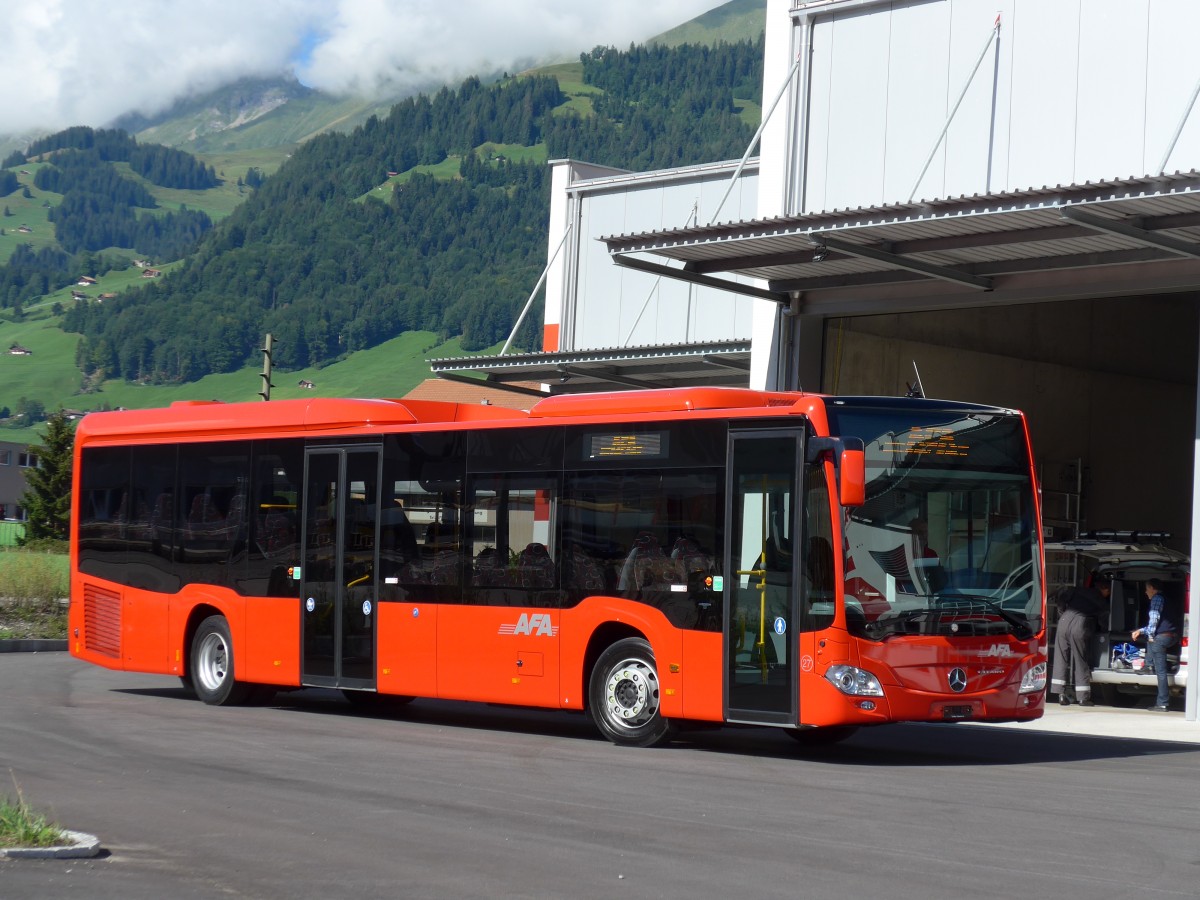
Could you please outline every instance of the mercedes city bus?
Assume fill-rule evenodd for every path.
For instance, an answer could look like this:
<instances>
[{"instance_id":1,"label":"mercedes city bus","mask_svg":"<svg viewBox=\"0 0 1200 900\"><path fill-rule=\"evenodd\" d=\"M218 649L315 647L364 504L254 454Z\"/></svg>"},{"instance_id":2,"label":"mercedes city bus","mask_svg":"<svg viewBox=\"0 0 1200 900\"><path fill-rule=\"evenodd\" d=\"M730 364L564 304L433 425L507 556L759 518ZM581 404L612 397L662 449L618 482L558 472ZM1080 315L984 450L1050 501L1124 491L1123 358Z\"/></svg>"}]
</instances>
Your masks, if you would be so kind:
<instances>
[{"instance_id":1,"label":"mercedes city bus","mask_svg":"<svg viewBox=\"0 0 1200 900\"><path fill-rule=\"evenodd\" d=\"M1038 495L1026 422L1018 411L956 402L692 388L548 397L527 411L413 400L310 399L248 403L184 402L162 409L89 413L76 429L71 536L70 648L79 659L114 669L176 676L206 704L234 704L256 693L312 687L339 689L354 703L439 698L588 712L604 736L620 745L658 745L687 722L779 726L803 742L829 742L882 722L1024 721L1042 716L1046 678L1045 603Z\"/></svg>"}]
</instances>

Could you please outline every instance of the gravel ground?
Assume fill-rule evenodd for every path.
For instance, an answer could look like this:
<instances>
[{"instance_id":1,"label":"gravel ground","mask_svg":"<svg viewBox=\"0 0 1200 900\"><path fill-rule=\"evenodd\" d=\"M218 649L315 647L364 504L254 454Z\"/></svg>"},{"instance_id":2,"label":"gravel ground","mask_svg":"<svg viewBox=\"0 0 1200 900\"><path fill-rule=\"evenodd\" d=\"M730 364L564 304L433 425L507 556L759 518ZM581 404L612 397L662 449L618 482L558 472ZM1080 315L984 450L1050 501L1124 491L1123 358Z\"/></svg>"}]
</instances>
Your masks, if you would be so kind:
<instances>
[{"instance_id":1,"label":"gravel ground","mask_svg":"<svg viewBox=\"0 0 1200 900\"><path fill-rule=\"evenodd\" d=\"M56 606L22 604L9 599L0 601L0 639L66 638L66 607L64 603Z\"/></svg>"}]
</instances>

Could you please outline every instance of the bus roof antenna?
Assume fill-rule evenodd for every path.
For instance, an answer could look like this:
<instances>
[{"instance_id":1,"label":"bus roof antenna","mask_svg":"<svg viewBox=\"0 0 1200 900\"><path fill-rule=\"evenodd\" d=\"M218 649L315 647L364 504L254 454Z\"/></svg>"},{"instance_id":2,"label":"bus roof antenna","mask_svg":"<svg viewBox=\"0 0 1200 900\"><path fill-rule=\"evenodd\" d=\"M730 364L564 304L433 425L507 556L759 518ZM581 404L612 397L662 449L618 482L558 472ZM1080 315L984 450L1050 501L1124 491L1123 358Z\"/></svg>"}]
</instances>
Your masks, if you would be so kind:
<instances>
[{"instance_id":1,"label":"bus roof antenna","mask_svg":"<svg viewBox=\"0 0 1200 900\"><path fill-rule=\"evenodd\" d=\"M914 359L912 362L914 370L915 378L914 382L906 384L907 389L906 398L925 399L925 394L917 365Z\"/></svg>"}]
</instances>

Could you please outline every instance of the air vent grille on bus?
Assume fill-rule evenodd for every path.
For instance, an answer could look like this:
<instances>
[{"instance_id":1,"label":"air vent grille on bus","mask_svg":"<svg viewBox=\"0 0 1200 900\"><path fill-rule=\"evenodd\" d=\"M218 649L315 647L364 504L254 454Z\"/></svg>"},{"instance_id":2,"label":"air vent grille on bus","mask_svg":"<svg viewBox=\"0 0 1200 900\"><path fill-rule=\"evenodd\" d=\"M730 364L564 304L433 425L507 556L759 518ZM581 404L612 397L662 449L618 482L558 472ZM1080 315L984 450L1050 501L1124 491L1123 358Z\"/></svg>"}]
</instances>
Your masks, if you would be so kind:
<instances>
[{"instance_id":1,"label":"air vent grille on bus","mask_svg":"<svg viewBox=\"0 0 1200 900\"><path fill-rule=\"evenodd\" d=\"M118 594L90 585L85 585L83 593L85 632L85 648L90 651L105 655L115 659L120 659L121 611L121 599Z\"/></svg>"}]
</instances>

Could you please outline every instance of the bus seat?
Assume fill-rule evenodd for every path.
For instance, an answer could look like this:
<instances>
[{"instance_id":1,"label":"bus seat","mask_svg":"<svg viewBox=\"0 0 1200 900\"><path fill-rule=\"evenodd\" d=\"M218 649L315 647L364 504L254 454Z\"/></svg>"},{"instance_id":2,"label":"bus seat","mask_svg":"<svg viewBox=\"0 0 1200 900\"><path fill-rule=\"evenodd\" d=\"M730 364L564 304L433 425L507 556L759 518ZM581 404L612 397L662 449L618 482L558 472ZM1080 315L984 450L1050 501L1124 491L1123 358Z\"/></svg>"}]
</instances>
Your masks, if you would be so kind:
<instances>
[{"instance_id":1,"label":"bus seat","mask_svg":"<svg viewBox=\"0 0 1200 900\"><path fill-rule=\"evenodd\" d=\"M260 544L268 557L296 544L296 532L294 522L290 514L282 509L273 509L264 516Z\"/></svg>"},{"instance_id":2,"label":"bus seat","mask_svg":"<svg viewBox=\"0 0 1200 900\"><path fill-rule=\"evenodd\" d=\"M194 495L190 508L187 523L189 531L196 533L207 533L211 532L222 523L224 518L220 513L209 493L205 492Z\"/></svg>"},{"instance_id":3,"label":"bus seat","mask_svg":"<svg viewBox=\"0 0 1200 900\"><path fill-rule=\"evenodd\" d=\"M696 576L702 577L712 574L715 570L714 560L711 555L705 553L696 540L682 535L674 543L670 556L676 566L675 580L681 583L693 584Z\"/></svg>"},{"instance_id":4,"label":"bus seat","mask_svg":"<svg viewBox=\"0 0 1200 900\"><path fill-rule=\"evenodd\" d=\"M501 587L507 583L508 570L507 563L508 556L507 552L498 548L489 546L482 549L476 556L474 561L473 582L476 586L485 587Z\"/></svg>"},{"instance_id":5,"label":"bus seat","mask_svg":"<svg viewBox=\"0 0 1200 900\"><path fill-rule=\"evenodd\" d=\"M516 577L518 582L518 586L528 588L549 588L554 586L554 564L547 547L543 544L538 542L531 542L518 554Z\"/></svg>"},{"instance_id":6,"label":"bus seat","mask_svg":"<svg viewBox=\"0 0 1200 900\"><path fill-rule=\"evenodd\" d=\"M460 553L456 550L442 550L437 552L433 560L433 564L429 574L429 583L433 585L452 586L459 584Z\"/></svg>"},{"instance_id":7,"label":"bus seat","mask_svg":"<svg viewBox=\"0 0 1200 900\"><path fill-rule=\"evenodd\" d=\"M568 550L564 558L564 581L568 590L589 594L604 591L606 586L603 570L594 558L587 554L581 547L573 544Z\"/></svg>"},{"instance_id":8,"label":"bus seat","mask_svg":"<svg viewBox=\"0 0 1200 900\"><path fill-rule=\"evenodd\" d=\"M673 581L674 562L664 552L655 534L643 531L639 533L622 567L617 588L628 596L635 596L645 585L669 583Z\"/></svg>"}]
</instances>

